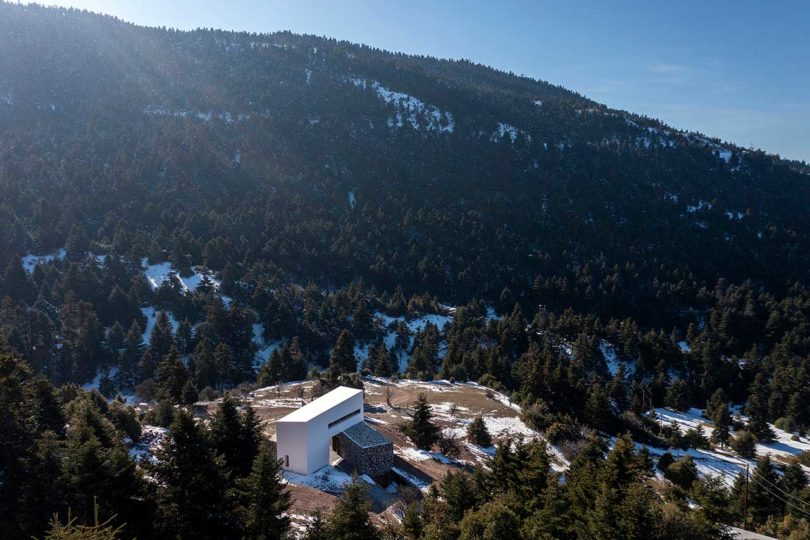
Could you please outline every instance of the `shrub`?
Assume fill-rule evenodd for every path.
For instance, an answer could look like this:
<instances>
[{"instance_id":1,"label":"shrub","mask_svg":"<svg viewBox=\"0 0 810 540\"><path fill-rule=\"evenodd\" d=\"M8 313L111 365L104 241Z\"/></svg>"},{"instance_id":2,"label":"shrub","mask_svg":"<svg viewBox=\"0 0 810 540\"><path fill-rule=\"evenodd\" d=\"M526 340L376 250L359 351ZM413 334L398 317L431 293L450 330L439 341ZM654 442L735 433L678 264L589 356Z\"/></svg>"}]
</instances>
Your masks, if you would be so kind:
<instances>
[{"instance_id":1,"label":"shrub","mask_svg":"<svg viewBox=\"0 0 810 540\"><path fill-rule=\"evenodd\" d=\"M742 457L749 458L755 457L756 449L756 439L750 432L743 430L737 432L734 438L732 439L731 444L732 449Z\"/></svg>"},{"instance_id":2,"label":"shrub","mask_svg":"<svg viewBox=\"0 0 810 540\"><path fill-rule=\"evenodd\" d=\"M657 468L663 472L665 472L675 461L673 456L670 452L666 452L660 456L657 463Z\"/></svg>"},{"instance_id":3,"label":"shrub","mask_svg":"<svg viewBox=\"0 0 810 540\"><path fill-rule=\"evenodd\" d=\"M479 414L469 425L467 431L468 440L474 444L483 447L488 447L492 445L492 439L490 434L482 417Z\"/></svg>"}]
</instances>

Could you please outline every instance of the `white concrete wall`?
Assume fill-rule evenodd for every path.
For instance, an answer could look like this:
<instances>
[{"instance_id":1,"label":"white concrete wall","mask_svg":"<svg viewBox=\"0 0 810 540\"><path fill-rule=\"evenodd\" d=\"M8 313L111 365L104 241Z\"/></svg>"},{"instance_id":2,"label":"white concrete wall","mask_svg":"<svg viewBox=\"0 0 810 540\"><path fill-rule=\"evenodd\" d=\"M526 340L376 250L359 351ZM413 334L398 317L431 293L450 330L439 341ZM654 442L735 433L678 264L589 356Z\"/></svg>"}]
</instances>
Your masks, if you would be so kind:
<instances>
[{"instance_id":1,"label":"white concrete wall","mask_svg":"<svg viewBox=\"0 0 810 540\"><path fill-rule=\"evenodd\" d=\"M308 474L307 443L308 427L305 423L283 422L278 422L276 426L277 458L282 461L282 467L288 470L302 474ZM285 457L289 460L288 464L285 463Z\"/></svg>"},{"instance_id":2,"label":"white concrete wall","mask_svg":"<svg viewBox=\"0 0 810 540\"><path fill-rule=\"evenodd\" d=\"M331 438L351 426L363 421L363 394L358 394L335 406L307 422L289 422L279 421L276 425L277 453L278 459L283 460L289 455L289 466L284 468L300 474L310 474L329 464ZM347 419L332 427L328 427L330 423L358 409L360 414Z\"/></svg>"}]
</instances>

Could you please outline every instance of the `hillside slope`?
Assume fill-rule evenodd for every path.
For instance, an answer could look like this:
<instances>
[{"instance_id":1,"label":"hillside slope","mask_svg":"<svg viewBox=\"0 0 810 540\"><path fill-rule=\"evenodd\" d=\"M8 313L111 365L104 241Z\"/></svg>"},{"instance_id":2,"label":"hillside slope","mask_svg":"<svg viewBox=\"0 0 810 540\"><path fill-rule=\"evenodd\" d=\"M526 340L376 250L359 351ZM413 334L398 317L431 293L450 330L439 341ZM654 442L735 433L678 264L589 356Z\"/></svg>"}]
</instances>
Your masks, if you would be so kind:
<instances>
[{"instance_id":1,"label":"hillside slope","mask_svg":"<svg viewBox=\"0 0 810 540\"><path fill-rule=\"evenodd\" d=\"M0 182L6 226L0 234L0 250L7 255L63 248L75 224L85 242L137 256L177 256L219 271L232 262L239 276L274 275L284 280L338 285L359 277L386 290L429 291L451 301L478 295L493 298L507 285L525 291L539 275L546 282L567 281L551 304L583 306L606 315L627 315L651 304L662 313L652 323L681 312L685 297L723 277L739 282L750 279L778 290L806 276L810 227L808 178L769 155L672 129L656 121L604 107L565 89L466 62L402 55L328 39L284 33L263 35L214 31L179 32L133 26L114 19L80 12L0 3Z\"/></svg>"}]
</instances>

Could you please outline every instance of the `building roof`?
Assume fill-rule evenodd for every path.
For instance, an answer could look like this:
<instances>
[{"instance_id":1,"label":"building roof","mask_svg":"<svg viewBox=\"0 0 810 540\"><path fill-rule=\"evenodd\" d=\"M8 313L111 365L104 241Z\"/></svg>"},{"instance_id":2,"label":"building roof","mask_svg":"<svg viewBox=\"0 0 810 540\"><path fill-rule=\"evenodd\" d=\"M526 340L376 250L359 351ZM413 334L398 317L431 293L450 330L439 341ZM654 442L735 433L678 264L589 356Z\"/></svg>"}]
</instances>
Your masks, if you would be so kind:
<instances>
[{"instance_id":1,"label":"building roof","mask_svg":"<svg viewBox=\"0 0 810 540\"><path fill-rule=\"evenodd\" d=\"M338 405L362 393L361 389L350 388L345 386L341 386L324 395L278 420L278 422L307 422L317 417Z\"/></svg>"},{"instance_id":2,"label":"building roof","mask_svg":"<svg viewBox=\"0 0 810 540\"><path fill-rule=\"evenodd\" d=\"M342 432L345 435L359 446L363 448L369 448L392 443L389 439L375 430L365 422L360 422L348 428Z\"/></svg>"}]
</instances>

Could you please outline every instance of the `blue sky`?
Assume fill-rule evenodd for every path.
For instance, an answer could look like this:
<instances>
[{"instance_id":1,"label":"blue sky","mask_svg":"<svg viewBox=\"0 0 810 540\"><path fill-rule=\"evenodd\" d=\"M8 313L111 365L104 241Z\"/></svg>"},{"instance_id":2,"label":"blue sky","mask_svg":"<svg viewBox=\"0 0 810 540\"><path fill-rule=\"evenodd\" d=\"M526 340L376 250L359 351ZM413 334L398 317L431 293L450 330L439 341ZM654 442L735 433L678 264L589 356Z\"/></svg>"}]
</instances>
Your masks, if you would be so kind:
<instances>
[{"instance_id":1,"label":"blue sky","mask_svg":"<svg viewBox=\"0 0 810 540\"><path fill-rule=\"evenodd\" d=\"M605 104L663 120L676 128L700 131L743 146L753 146L794 159L810 160L810 0L701 0L624 0L551 1L489 0L448 1L274 0L44 0L44 3L77 7L111 14L139 24L187 29L210 27L261 32L283 30L334 37L396 51L471 60L561 85Z\"/></svg>"}]
</instances>

